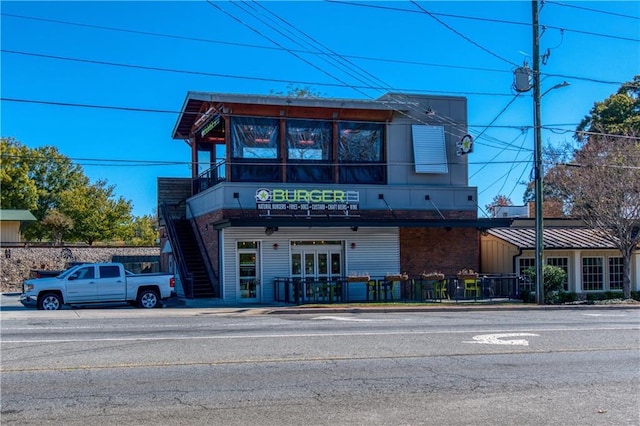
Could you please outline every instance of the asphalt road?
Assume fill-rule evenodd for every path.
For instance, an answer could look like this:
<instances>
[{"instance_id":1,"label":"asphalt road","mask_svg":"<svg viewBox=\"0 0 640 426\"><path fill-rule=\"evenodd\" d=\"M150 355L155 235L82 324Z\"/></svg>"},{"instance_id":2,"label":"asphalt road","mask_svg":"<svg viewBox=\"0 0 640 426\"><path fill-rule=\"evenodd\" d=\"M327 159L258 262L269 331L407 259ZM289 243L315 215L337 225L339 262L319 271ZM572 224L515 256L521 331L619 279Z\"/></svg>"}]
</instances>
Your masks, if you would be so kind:
<instances>
[{"instance_id":1,"label":"asphalt road","mask_svg":"<svg viewBox=\"0 0 640 426\"><path fill-rule=\"evenodd\" d=\"M232 425L529 425L552 424L575 425L640 425L640 309L549 310L461 312L345 312L274 315L259 309L72 309L50 312L22 309L3 302L1 329L2 380L2 424L99 424L162 425L209 424Z\"/></svg>"}]
</instances>

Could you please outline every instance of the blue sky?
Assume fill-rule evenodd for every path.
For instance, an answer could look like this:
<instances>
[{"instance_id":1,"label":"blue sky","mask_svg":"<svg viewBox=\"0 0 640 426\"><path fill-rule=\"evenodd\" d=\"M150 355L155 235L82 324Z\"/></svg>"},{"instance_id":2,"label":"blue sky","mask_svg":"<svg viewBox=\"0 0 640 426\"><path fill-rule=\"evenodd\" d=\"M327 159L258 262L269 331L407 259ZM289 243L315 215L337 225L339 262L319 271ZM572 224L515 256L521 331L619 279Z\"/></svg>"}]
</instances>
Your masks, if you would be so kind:
<instances>
[{"instance_id":1,"label":"blue sky","mask_svg":"<svg viewBox=\"0 0 640 426\"><path fill-rule=\"evenodd\" d=\"M516 205L521 203L524 186L517 183L530 177L533 140L533 124L531 91L514 99L513 70L532 58L531 1L417 2L338 1L249 2L166 1L112 2L1 1L1 135L14 137L30 147L52 145L81 165L91 180L104 179L116 187L116 193L133 203L133 213L139 216L155 212L157 177L189 177L189 149L184 141L170 139L172 130L188 90L246 94L286 93L289 82L333 98L376 99L388 90L463 96L468 98L469 133L476 137L475 150L469 158L470 185L479 187L479 216L496 194L508 195ZM541 53L551 52L542 67L542 92L566 80L570 86L548 92L542 99L542 125L554 128L541 133L544 145L570 142L572 131L593 105L609 96L640 71L640 2L558 1L546 1L540 13ZM346 69L313 52L320 44L348 62ZM84 107L58 105L80 103ZM303 36L308 43L297 44Z\"/></svg>"}]
</instances>

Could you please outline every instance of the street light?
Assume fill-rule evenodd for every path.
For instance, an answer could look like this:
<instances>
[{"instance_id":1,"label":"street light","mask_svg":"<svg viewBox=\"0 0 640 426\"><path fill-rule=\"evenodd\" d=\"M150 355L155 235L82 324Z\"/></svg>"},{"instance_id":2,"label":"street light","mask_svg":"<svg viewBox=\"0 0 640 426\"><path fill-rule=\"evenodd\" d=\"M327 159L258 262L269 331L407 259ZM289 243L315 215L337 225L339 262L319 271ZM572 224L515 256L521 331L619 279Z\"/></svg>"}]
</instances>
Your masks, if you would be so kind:
<instances>
[{"instance_id":1,"label":"street light","mask_svg":"<svg viewBox=\"0 0 640 426\"><path fill-rule=\"evenodd\" d=\"M570 85L570 83L566 81L562 81L564 82L559 83L548 89L540 95L540 98L544 97L546 94L553 90L560 88L565 87Z\"/></svg>"}]
</instances>

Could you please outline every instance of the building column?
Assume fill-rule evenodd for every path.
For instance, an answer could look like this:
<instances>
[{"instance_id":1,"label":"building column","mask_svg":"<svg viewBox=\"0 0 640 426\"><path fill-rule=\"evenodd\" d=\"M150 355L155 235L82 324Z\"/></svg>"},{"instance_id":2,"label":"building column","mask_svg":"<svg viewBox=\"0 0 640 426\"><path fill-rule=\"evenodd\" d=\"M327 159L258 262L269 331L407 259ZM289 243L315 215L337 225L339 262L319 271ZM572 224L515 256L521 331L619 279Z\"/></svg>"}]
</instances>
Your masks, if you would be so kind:
<instances>
[{"instance_id":1,"label":"building column","mask_svg":"<svg viewBox=\"0 0 640 426\"><path fill-rule=\"evenodd\" d=\"M573 283L570 282L569 290L578 293L583 293L582 284L582 274L581 253L580 249L573 252L571 263L573 276Z\"/></svg>"}]
</instances>

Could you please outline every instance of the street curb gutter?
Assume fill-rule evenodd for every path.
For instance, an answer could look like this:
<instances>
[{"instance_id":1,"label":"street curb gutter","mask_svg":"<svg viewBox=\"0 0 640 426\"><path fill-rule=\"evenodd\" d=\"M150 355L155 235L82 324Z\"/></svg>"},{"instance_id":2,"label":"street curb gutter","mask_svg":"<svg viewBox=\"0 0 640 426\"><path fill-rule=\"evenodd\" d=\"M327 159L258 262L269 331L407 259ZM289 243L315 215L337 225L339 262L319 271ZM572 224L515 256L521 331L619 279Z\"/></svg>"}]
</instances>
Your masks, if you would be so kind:
<instances>
[{"instance_id":1,"label":"street curb gutter","mask_svg":"<svg viewBox=\"0 0 640 426\"><path fill-rule=\"evenodd\" d=\"M264 314L320 314L343 313L351 313L355 314L368 312L387 313L418 312L459 312L512 311L569 310L633 309L640 309L640 303L635 304L629 303L623 303L619 304L599 305L528 305L517 306L515 305L504 306L496 305L474 306L465 305L443 306L404 307L400 306L388 307L383 306L331 308L325 307L300 307L265 309Z\"/></svg>"}]
</instances>

